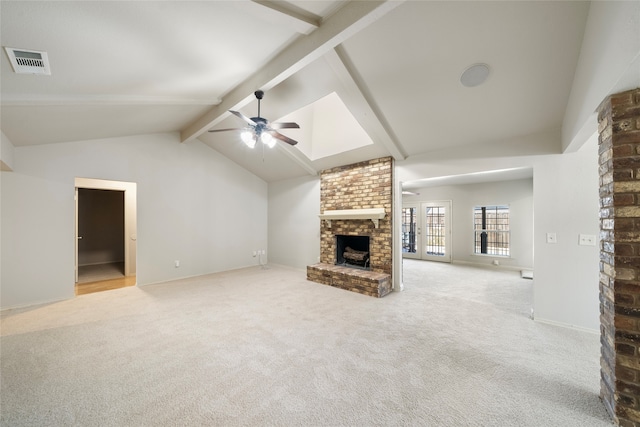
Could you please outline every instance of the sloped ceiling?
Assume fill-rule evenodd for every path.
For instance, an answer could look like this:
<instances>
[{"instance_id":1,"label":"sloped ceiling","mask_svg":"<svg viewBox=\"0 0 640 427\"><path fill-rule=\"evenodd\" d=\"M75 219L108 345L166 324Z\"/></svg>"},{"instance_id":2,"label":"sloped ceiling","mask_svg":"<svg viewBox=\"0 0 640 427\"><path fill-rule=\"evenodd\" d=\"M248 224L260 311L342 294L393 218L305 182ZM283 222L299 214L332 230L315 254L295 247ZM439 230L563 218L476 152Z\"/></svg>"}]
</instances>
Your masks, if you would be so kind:
<instances>
[{"instance_id":1,"label":"sloped ceiling","mask_svg":"<svg viewBox=\"0 0 640 427\"><path fill-rule=\"evenodd\" d=\"M2 46L47 51L51 64L52 76L15 75L5 53L1 57L1 129L16 147L161 132L179 132L185 145L198 139L269 182L315 173L321 169L389 155L399 160L449 148L482 150L482 145L539 134L558 136L550 150L560 152L560 131L577 63L590 3L577 1L542 2L356 1L204 1L114 2L4 1L0 2ZM282 144L271 150L259 147L249 152L234 133L207 133L208 129L239 126L238 119L227 112L232 108L254 117L257 106L253 93L258 88L266 91L261 114L274 122L334 92L368 135L372 144L313 160L300 151ZM476 63L488 63L491 72L485 84L469 89L458 81L465 68ZM311 137L302 130L282 131L294 139ZM332 123L313 123L313 127L332 127ZM312 123L300 118L302 128Z\"/></svg>"}]
</instances>

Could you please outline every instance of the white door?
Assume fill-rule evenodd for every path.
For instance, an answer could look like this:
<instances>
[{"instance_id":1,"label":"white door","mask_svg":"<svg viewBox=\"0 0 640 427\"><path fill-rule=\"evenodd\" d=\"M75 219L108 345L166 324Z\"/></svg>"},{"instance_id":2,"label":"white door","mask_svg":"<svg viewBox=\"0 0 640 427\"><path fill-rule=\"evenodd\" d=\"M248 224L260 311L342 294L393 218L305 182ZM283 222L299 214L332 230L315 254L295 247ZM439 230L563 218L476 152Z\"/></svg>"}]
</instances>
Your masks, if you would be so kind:
<instances>
[{"instance_id":1,"label":"white door","mask_svg":"<svg viewBox=\"0 0 640 427\"><path fill-rule=\"evenodd\" d=\"M450 228L451 206L451 201L437 201L421 203L421 218L422 222L421 233L421 248L422 252L421 259L428 260L446 262L451 262L451 232Z\"/></svg>"},{"instance_id":2,"label":"white door","mask_svg":"<svg viewBox=\"0 0 640 427\"><path fill-rule=\"evenodd\" d=\"M409 258L447 262L451 262L451 201L435 201L410 204L404 204L402 211L402 252L404 258Z\"/></svg>"}]
</instances>

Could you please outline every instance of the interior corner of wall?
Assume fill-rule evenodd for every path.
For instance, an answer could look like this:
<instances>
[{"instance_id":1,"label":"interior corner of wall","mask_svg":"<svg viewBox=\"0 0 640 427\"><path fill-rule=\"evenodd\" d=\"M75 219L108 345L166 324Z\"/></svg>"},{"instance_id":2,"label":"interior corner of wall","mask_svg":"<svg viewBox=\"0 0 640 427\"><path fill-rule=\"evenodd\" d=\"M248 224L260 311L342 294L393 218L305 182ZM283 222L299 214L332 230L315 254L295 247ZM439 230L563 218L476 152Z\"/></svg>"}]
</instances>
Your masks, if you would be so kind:
<instances>
[{"instance_id":1,"label":"interior corner of wall","mask_svg":"<svg viewBox=\"0 0 640 427\"><path fill-rule=\"evenodd\" d=\"M593 135L597 133L598 126L597 121L597 112L592 112L586 119L585 121L577 131L569 130L563 125L562 132L562 153L569 153L578 151Z\"/></svg>"},{"instance_id":2,"label":"interior corner of wall","mask_svg":"<svg viewBox=\"0 0 640 427\"><path fill-rule=\"evenodd\" d=\"M14 150L15 148L13 144L10 140L4 133L0 131L0 170L5 171L13 171L13 166Z\"/></svg>"},{"instance_id":3,"label":"interior corner of wall","mask_svg":"<svg viewBox=\"0 0 640 427\"><path fill-rule=\"evenodd\" d=\"M14 170L1 159L0 160L0 171L14 172L12 171Z\"/></svg>"}]
</instances>

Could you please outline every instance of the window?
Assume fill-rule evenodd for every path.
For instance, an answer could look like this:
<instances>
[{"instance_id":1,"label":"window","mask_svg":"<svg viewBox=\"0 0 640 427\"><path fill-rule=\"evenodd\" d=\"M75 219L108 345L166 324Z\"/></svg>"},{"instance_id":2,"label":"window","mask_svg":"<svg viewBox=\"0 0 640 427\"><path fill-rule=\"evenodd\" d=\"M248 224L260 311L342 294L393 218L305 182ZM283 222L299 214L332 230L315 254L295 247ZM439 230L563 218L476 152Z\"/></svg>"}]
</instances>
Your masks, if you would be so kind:
<instances>
[{"instance_id":1,"label":"window","mask_svg":"<svg viewBox=\"0 0 640 427\"><path fill-rule=\"evenodd\" d=\"M498 256L509 256L510 237L509 224L509 206L476 206L474 210L474 253Z\"/></svg>"}]
</instances>

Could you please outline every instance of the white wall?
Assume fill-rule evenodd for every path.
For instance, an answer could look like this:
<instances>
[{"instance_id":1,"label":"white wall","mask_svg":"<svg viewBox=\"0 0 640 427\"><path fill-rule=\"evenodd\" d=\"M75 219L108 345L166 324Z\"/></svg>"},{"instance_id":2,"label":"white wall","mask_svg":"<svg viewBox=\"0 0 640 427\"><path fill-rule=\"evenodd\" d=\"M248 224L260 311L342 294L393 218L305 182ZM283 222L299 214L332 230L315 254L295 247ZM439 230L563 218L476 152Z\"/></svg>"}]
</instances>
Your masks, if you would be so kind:
<instances>
[{"instance_id":1,"label":"white wall","mask_svg":"<svg viewBox=\"0 0 640 427\"><path fill-rule=\"evenodd\" d=\"M309 265L318 263L320 254L320 221L318 217L320 213L320 179L317 175L270 183L268 191L269 197L269 228L268 238L269 242L269 261L278 264L304 269Z\"/></svg>"},{"instance_id":2,"label":"white wall","mask_svg":"<svg viewBox=\"0 0 640 427\"><path fill-rule=\"evenodd\" d=\"M178 134L155 134L111 139L15 148L14 172L2 172L0 307L5 308L69 298L74 296L74 177L86 177L137 183L137 283L142 285L258 264L251 251L255 248L267 248L267 184L212 149L197 141L181 145ZM174 260L181 260L180 268L174 268Z\"/></svg>"},{"instance_id":3,"label":"white wall","mask_svg":"<svg viewBox=\"0 0 640 427\"><path fill-rule=\"evenodd\" d=\"M578 246L578 237L580 233L595 235L599 243L599 186L597 141L593 138L576 153L551 157L537 163L534 170L535 240L534 307L536 320L570 325L597 331L599 327L599 246ZM557 244L546 243L546 232L556 232Z\"/></svg>"},{"instance_id":4,"label":"white wall","mask_svg":"<svg viewBox=\"0 0 640 427\"><path fill-rule=\"evenodd\" d=\"M533 268L533 182L531 178L511 181L420 188L411 190L420 193L416 196L403 196L403 203L408 204L436 200L452 200L452 240L451 245L452 261L480 264L491 264L494 259L498 259L501 265L506 266L524 268ZM487 205L508 205L510 209L510 258L479 256L473 254L474 237L473 224L473 207Z\"/></svg>"}]
</instances>

